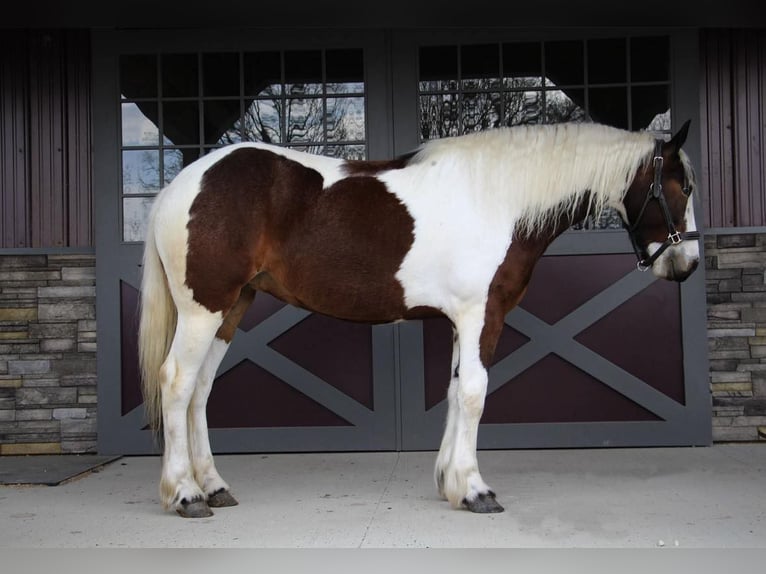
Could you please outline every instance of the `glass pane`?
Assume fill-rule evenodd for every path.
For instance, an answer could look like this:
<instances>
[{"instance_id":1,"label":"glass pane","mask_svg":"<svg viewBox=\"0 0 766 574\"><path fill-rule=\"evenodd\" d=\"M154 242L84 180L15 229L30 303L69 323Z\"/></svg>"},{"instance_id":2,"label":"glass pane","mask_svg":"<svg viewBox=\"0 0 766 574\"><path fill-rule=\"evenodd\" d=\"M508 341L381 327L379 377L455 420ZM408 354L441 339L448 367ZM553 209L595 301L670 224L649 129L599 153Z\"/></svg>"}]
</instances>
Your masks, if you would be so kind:
<instances>
[{"instance_id":1,"label":"glass pane","mask_svg":"<svg viewBox=\"0 0 766 574\"><path fill-rule=\"evenodd\" d=\"M285 142L320 142L324 140L323 133L323 100L319 98L313 98L309 99L287 99L287 135Z\"/></svg>"},{"instance_id":2,"label":"glass pane","mask_svg":"<svg viewBox=\"0 0 766 574\"><path fill-rule=\"evenodd\" d=\"M159 150L127 150L122 152L122 189L124 194L133 194L156 193L160 188L160 173Z\"/></svg>"},{"instance_id":3,"label":"glass pane","mask_svg":"<svg viewBox=\"0 0 766 574\"><path fill-rule=\"evenodd\" d=\"M202 55L203 69L203 96L239 96L240 90L240 85L239 54L235 53L207 53Z\"/></svg>"},{"instance_id":4,"label":"glass pane","mask_svg":"<svg viewBox=\"0 0 766 574\"><path fill-rule=\"evenodd\" d=\"M198 80L198 59L196 54L167 54L162 56L162 93L163 97L186 97L197 96L199 91Z\"/></svg>"},{"instance_id":5,"label":"glass pane","mask_svg":"<svg viewBox=\"0 0 766 574\"><path fill-rule=\"evenodd\" d=\"M163 125L164 135L163 142L167 145L182 145L199 144L199 108L197 102L184 102L163 102Z\"/></svg>"},{"instance_id":6,"label":"glass pane","mask_svg":"<svg viewBox=\"0 0 766 574\"><path fill-rule=\"evenodd\" d=\"M366 147L363 145L345 145L339 146L328 146L325 150L324 155L350 160L362 160L366 159Z\"/></svg>"},{"instance_id":7,"label":"glass pane","mask_svg":"<svg viewBox=\"0 0 766 574\"><path fill-rule=\"evenodd\" d=\"M624 129L628 129L627 88L619 87L621 88L594 88L589 91L589 114L591 119L596 122L605 124Z\"/></svg>"},{"instance_id":8,"label":"glass pane","mask_svg":"<svg viewBox=\"0 0 766 574\"><path fill-rule=\"evenodd\" d=\"M281 137L282 131L280 117L281 102L278 100L256 100L245 110L243 139L247 141L262 141L268 143L279 143L283 141Z\"/></svg>"},{"instance_id":9,"label":"glass pane","mask_svg":"<svg viewBox=\"0 0 766 574\"><path fill-rule=\"evenodd\" d=\"M606 208L601 214L601 216L597 219L592 216L587 217L584 221L574 225L572 228L578 230L587 229L591 230L610 229L623 229L623 222L619 212L611 208Z\"/></svg>"},{"instance_id":10,"label":"glass pane","mask_svg":"<svg viewBox=\"0 0 766 574\"><path fill-rule=\"evenodd\" d=\"M204 143L209 144L227 144L240 142L242 139L239 132L240 122L240 100L217 100L204 102Z\"/></svg>"},{"instance_id":11,"label":"glass pane","mask_svg":"<svg viewBox=\"0 0 766 574\"><path fill-rule=\"evenodd\" d=\"M326 89L328 94L364 93L364 66L362 50L327 50L326 55Z\"/></svg>"},{"instance_id":12,"label":"glass pane","mask_svg":"<svg viewBox=\"0 0 766 574\"><path fill-rule=\"evenodd\" d=\"M545 54L545 66L546 86L580 85L584 84L584 68L583 41L562 41L560 42L548 42L544 44Z\"/></svg>"},{"instance_id":13,"label":"glass pane","mask_svg":"<svg viewBox=\"0 0 766 574\"><path fill-rule=\"evenodd\" d=\"M143 241L145 237L149 214L155 197L139 197L137 198L123 198L123 240L128 242L139 241Z\"/></svg>"},{"instance_id":14,"label":"glass pane","mask_svg":"<svg viewBox=\"0 0 766 574\"><path fill-rule=\"evenodd\" d=\"M281 94L281 56L279 52L256 52L244 54L244 85L245 95L260 96L268 96Z\"/></svg>"},{"instance_id":15,"label":"glass pane","mask_svg":"<svg viewBox=\"0 0 766 574\"><path fill-rule=\"evenodd\" d=\"M164 150L164 180L163 185L168 185L178 174L186 166L196 160L199 156L199 148L187 148L185 149L176 149Z\"/></svg>"},{"instance_id":16,"label":"glass pane","mask_svg":"<svg viewBox=\"0 0 766 574\"><path fill-rule=\"evenodd\" d=\"M486 90L499 87L500 81L500 53L498 44L489 45L473 45L463 46L460 53L461 59L461 66L462 88L473 90Z\"/></svg>"},{"instance_id":17,"label":"glass pane","mask_svg":"<svg viewBox=\"0 0 766 574\"><path fill-rule=\"evenodd\" d=\"M503 57L503 75L507 87L535 87L541 85L542 69L542 55L541 44L537 42L504 44L502 49Z\"/></svg>"},{"instance_id":18,"label":"glass pane","mask_svg":"<svg viewBox=\"0 0 766 574\"><path fill-rule=\"evenodd\" d=\"M457 89L458 63L458 51L456 46L440 46L432 47L420 47L419 56L420 69L419 74L419 91L440 91Z\"/></svg>"},{"instance_id":19,"label":"glass pane","mask_svg":"<svg viewBox=\"0 0 766 574\"><path fill-rule=\"evenodd\" d=\"M459 113L457 96L452 94L420 96L420 134L421 140L437 139L442 137L459 135Z\"/></svg>"},{"instance_id":20,"label":"glass pane","mask_svg":"<svg viewBox=\"0 0 766 574\"><path fill-rule=\"evenodd\" d=\"M156 145L159 143L158 112L158 106L156 102L139 102L141 103L122 104L122 116L121 120L122 136L122 146L130 146Z\"/></svg>"},{"instance_id":21,"label":"glass pane","mask_svg":"<svg viewBox=\"0 0 766 574\"><path fill-rule=\"evenodd\" d=\"M623 83L627 80L626 39L601 39L588 41L588 80L590 84Z\"/></svg>"},{"instance_id":22,"label":"glass pane","mask_svg":"<svg viewBox=\"0 0 766 574\"><path fill-rule=\"evenodd\" d=\"M285 52L285 83L288 94L293 95L322 95L322 56L321 51L316 50L314 51L291 51Z\"/></svg>"},{"instance_id":23,"label":"glass pane","mask_svg":"<svg viewBox=\"0 0 766 574\"><path fill-rule=\"evenodd\" d=\"M670 103L668 85L644 86L632 88L632 129L648 129L654 131L670 130Z\"/></svg>"},{"instance_id":24,"label":"glass pane","mask_svg":"<svg viewBox=\"0 0 766 574\"><path fill-rule=\"evenodd\" d=\"M284 146L288 149L292 149L306 153L317 155L324 155L326 150L325 146L322 144L298 144L294 145Z\"/></svg>"},{"instance_id":25,"label":"glass pane","mask_svg":"<svg viewBox=\"0 0 766 574\"><path fill-rule=\"evenodd\" d=\"M631 38L631 82L658 81L669 81L669 38L665 36L655 37Z\"/></svg>"},{"instance_id":26,"label":"glass pane","mask_svg":"<svg viewBox=\"0 0 766 574\"><path fill-rule=\"evenodd\" d=\"M505 94L505 107L503 125L508 126L543 123L544 119L543 112L543 101L542 92L536 91L528 91L524 92L511 92Z\"/></svg>"},{"instance_id":27,"label":"glass pane","mask_svg":"<svg viewBox=\"0 0 766 574\"><path fill-rule=\"evenodd\" d=\"M463 122L462 133L477 131L496 127L500 125L501 121L502 95L498 93L478 93L476 94L464 94L462 100Z\"/></svg>"},{"instance_id":28,"label":"glass pane","mask_svg":"<svg viewBox=\"0 0 766 574\"><path fill-rule=\"evenodd\" d=\"M585 94L583 89L569 89L565 90L554 90L546 92L546 123L572 122L583 122L587 120L585 109Z\"/></svg>"},{"instance_id":29,"label":"glass pane","mask_svg":"<svg viewBox=\"0 0 766 574\"><path fill-rule=\"evenodd\" d=\"M327 141L365 141L365 102L363 97L348 97L346 98L328 98L326 119L327 125Z\"/></svg>"},{"instance_id":30,"label":"glass pane","mask_svg":"<svg viewBox=\"0 0 766 574\"><path fill-rule=\"evenodd\" d=\"M127 99L153 97L157 96L157 55L121 55L119 60L120 74L120 91L123 99Z\"/></svg>"}]
</instances>

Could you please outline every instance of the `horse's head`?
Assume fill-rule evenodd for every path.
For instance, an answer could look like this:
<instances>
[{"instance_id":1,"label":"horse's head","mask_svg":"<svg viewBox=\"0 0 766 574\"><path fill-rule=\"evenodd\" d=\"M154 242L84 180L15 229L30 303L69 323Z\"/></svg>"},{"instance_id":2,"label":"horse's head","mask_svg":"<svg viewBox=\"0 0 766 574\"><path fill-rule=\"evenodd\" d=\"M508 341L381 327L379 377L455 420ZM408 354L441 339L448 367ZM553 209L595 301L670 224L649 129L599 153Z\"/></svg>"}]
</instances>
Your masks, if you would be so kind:
<instances>
[{"instance_id":1,"label":"horse's head","mask_svg":"<svg viewBox=\"0 0 766 574\"><path fill-rule=\"evenodd\" d=\"M654 155L650 163L640 169L626 193L623 202L624 208L623 217L639 261L638 266L642 271L651 268L656 277L683 282L698 266L700 255L692 196L695 184L694 174L687 156L681 149L688 133L689 121L667 142L656 141Z\"/></svg>"}]
</instances>

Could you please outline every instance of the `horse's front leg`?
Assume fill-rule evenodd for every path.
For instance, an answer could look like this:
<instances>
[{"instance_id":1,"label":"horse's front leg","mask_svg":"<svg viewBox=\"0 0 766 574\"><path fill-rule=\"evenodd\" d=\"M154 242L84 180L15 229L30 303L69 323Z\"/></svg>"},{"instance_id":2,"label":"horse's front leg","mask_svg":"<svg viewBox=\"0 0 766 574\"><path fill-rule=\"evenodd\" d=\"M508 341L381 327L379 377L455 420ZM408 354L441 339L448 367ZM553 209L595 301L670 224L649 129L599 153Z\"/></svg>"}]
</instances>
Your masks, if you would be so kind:
<instances>
[{"instance_id":1,"label":"horse's front leg","mask_svg":"<svg viewBox=\"0 0 766 574\"><path fill-rule=\"evenodd\" d=\"M459 364L457 375L456 389L449 391L454 394L453 422L447 429L452 431L451 449L444 449L445 465L440 451L439 464L443 465L442 469L437 469L437 476L443 477L443 493L454 508L465 507L474 512L483 513L503 512L503 508L495 499L495 494L484 481L479 470L476 452L479 421L483 412L488 380L487 371L481 360L480 346L484 321L484 306L477 307L462 315L456 323L456 327L460 343L459 348ZM450 443L445 433L445 442Z\"/></svg>"},{"instance_id":2,"label":"horse's front leg","mask_svg":"<svg viewBox=\"0 0 766 574\"><path fill-rule=\"evenodd\" d=\"M444 488L444 473L452 458L455 441L455 437L457 410L457 402L458 382L460 358L459 353L460 347L458 333L453 325L453 344L451 368L451 378L447 394L448 402L448 410L445 427L436 463L434 476L439 494L446 499Z\"/></svg>"}]
</instances>

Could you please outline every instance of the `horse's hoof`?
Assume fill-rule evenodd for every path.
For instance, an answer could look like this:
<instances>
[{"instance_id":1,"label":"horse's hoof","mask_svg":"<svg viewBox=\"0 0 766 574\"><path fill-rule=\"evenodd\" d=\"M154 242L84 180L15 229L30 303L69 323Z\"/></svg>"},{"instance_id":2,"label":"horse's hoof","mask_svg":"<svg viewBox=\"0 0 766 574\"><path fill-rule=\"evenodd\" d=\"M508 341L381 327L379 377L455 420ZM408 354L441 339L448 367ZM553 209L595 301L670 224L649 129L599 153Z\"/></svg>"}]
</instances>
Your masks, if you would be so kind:
<instances>
[{"instance_id":1,"label":"horse's hoof","mask_svg":"<svg viewBox=\"0 0 766 574\"><path fill-rule=\"evenodd\" d=\"M229 507L238 505L238 501L225 489L220 489L209 496L207 502L210 507L220 508L221 507Z\"/></svg>"},{"instance_id":2,"label":"horse's hoof","mask_svg":"<svg viewBox=\"0 0 766 574\"><path fill-rule=\"evenodd\" d=\"M504 508L496 500L495 492L490 491L485 494L479 494L475 500L471 501L464 499L462 503L469 511L476 513L499 513L504 511Z\"/></svg>"},{"instance_id":3,"label":"horse's hoof","mask_svg":"<svg viewBox=\"0 0 766 574\"><path fill-rule=\"evenodd\" d=\"M190 502L185 499L181 501L181 506L175 510L179 515L185 518L203 518L212 516L213 514L207 502L201 497L196 497Z\"/></svg>"}]
</instances>

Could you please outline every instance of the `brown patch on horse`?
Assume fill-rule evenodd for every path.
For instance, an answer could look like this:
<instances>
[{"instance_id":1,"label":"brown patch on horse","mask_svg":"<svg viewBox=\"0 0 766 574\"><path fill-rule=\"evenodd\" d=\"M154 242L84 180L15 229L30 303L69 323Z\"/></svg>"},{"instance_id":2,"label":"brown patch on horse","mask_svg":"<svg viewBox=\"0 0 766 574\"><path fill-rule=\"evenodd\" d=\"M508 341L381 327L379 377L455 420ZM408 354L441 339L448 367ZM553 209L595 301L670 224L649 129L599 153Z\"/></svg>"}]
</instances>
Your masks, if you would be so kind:
<instances>
[{"instance_id":1,"label":"brown patch on horse","mask_svg":"<svg viewBox=\"0 0 766 574\"><path fill-rule=\"evenodd\" d=\"M403 289L394 276L414 240L414 223L405 206L377 179L364 175L343 179L326 188L319 172L270 151L243 147L222 158L204 174L199 192L190 211L186 283L193 290L194 299L212 312L227 312L236 304L245 285L267 292L287 302L310 310L351 320L367 322L387 322L401 318L405 311Z\"/></svg>"}]
</instances>

